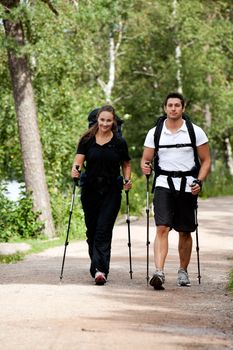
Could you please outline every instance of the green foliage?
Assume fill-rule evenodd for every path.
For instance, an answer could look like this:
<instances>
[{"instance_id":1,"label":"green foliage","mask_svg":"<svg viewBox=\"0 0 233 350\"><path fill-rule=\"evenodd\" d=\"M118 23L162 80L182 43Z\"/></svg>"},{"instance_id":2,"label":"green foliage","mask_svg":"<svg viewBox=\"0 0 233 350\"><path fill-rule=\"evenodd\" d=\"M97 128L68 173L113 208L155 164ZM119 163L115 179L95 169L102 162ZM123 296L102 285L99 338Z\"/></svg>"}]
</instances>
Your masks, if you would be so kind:
<instances>
[{"instance_id":1,"label":"green foliage","mask_svg":"<svg viewBox=\"0 0 233 350\"><path fill-rule=\"evenodd\" d=\"M145 204L145 178L141 176L139 163L143 148L143 143L148 129L153 127L156 117L162 113L162 101L167 93L178 88L177 75L178 68L175 53L178 43L181 49L180 68L183 91L189 103L187 110L194 122L204 127L208 135L213 153L213 162L218 164L203 187L203 195L231 194L230 176L226 167L226 149L225 138L228 137L233 147L233 120L232 116L233 104L233 27L232 0L215 1L209 0L203 1L181 0L177 1L176 18L173 12L173 0L164 1L160 0L102 0L80 1L77 8L70 1L57 0L55 6L60 16L56 16L43 1L26 1L6 16L22 21L26 42L23 52L29 55L45 164L46 174L51 195L55 224L59 235L65 235L69 214L69 205L71 198L70 171L78 140L87 127L87 115L90 110L105 103L105 96L97 80L108 81L109 67L109 36L113 37L116 43L119 37L120 22L123 26L122 39L116 59L115 80L112 95L112 101L118 113L124 120L123 133L128 143L133 167L133 188L130 192L131 212L137 214ZM0 99L1 103L0 116L0 179L22 179L22 160L6 51L12 43L5 41L4 26L0 26L0 72L1 84ZM79 235L83 237L84 225L80 203L77 196L71 224L71 235ZM206 118L207 106L211 113L211 120L208 125ZM26 228L15 219L21 233ZM4 202L4 207L11 211L11 203ZM27 208L26 203L21 203L22 211L26 212ZM3 8L0 4L1 18L5 18ZM121 212L125 211L123 199ZM10 239L12 232L5 235Z\"/></svg>"},{"instance_id":2,"label":"green foliage","mask_svg":"<svg viewBox=\"0 0 233 350\"><path fill-rule=\"evenodd\" d=\"M57 246L61 246L64 242L64 238L48 240L43 236L44 237L29 239L24 239L24 243L25 243L31 246L31 248L25 252L17 252L13 254L7 255L0 255L0 264L3 263L9 264L10 263L15 263L18 261L23 260L26 255L29 254L34 253L38 253L45 250L46 249L52 248ZM17 243L17 238L16 241Z\"/></svg>"},{"instance_id":3,"label":"green foliage","mask_svg":"<svg viewBox=\"0 0 233 350\"><path fill-rule=\"evenodd\" d=\"M233 294L233 270L231 270L231 273L230 271L229 276L228 288ZM231 260L233 260L232 258Z\"/></svg>"},{"instance_id":4,"label":"green foliage","mask_svg":"<svg viewBox=\"0 0 233 350\"><path fill-rule=\"evenodd\" d=\"M233 178L222 162L218 162L217 161L215 170L210 173L207 179L204 184L202 194L203 197L220 196L229 195L233 195L233 188L232 186Z\"/></svg>"},{"instance_id":5,"label":"green foliage","mask_svg":"<svg viewBox=\"0 0 233 350\"><path fill-rule=\"evenodd\" d=\"M72 188L68 186L68 189L66 193L57 192L53 192L51 195L52 208L53 216L57 234L60 237L65 238L67 233L69 217L70 217L71 204L72 196ZM76 186L75 200L74 198L73 208L70 225L69 235L69 239L85 239L85 232L86 232L84 220L84 216L80 200L80 189Z\"/></svg>"},{"instance_id":6,"label":"green foliage","mask_svg":"<svg viewBox=\"0 0 233 350\"><path fill-rule=\"evenodd\" d=\"M13 221L15 226L17 234L18 235L23 238L30 238L28 237L36 238L41 235L44 224L38 220L38 218L40 214L39 212L34 212L33 209L33 204L31 196L26 192L24 192L22 198L20 199L14 212L14 221Z\"/></svg>"},{"instance_id":7,"label":"green foliage","mask_svg":"<svg viewBox=\"0 0 233 350\"><path fill-rule=\"evenodd\" d=\"M135 174L132 174L132 188L129 192L129 197L130 215L139 217L144 214L143 211L146 205L146 180L145 176L140 176L140 177ZM126 212L126 201L124 191L122 191L122 202L121 207L120 214L125 214Z\"/></svg>"},{"instance_id":8,"label":"green foliage","mask_svg":"<svg viewBox=\"0 0 233 350\"><path fill-rule=\"evenodd\" d=\"M17 252L17 253L9 255L0 255L0 264L6 264L15 263L24 259L25 255L24 253Z\"/></svg>"},{"instance_id":9,"label":"green foliage","mask_svg":"<svg viewBox=\"0 0 233 350\"><path fill-rule=\"evenodd\" d=\"M38 220L39 213L33 211L33 207L32 200L29 194L25 192L21 192L21 198L18 202L14 202L6 198L4 194L5 190L3 186L1 186L0 191L0 210L1 214L0 219L0 242L7 242L13 239L26 239L30 237L35 238L39 237L41 235L43 227L43 223Z\"/></svg>"}]
</instances>

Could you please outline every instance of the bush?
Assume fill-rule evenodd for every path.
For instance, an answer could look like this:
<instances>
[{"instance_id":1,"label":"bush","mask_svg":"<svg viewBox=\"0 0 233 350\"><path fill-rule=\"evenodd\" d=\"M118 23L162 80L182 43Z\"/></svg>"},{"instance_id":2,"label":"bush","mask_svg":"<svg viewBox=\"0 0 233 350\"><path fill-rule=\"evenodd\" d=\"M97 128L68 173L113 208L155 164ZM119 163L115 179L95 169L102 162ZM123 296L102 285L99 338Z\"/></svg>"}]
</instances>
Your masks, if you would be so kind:
<instances>
[{"instance_id":1,"label":"bush","mask_svg":"<svg viewBox=\"0 0 233 350\"><path fill-rule=\"evenodd\" d=\"M21 192L21 197L19 201L15 202L8 199L5 195L5 187L1 185L0 190L0 210L1 214L0 221L0 242L7 242L14 239L19 239L36 238L40 236L42 232L44 226L42 222L38 220L40 212L33 212L33 205L31 196L24 191Z\"/></svg>"},{"instance_id":2,"label":"bush","mask_svg":"<svg viewBox=\"0 0 233 350\"><path fill-rule=\"evenodd\" d=\"M204 183L203 189L200 196L203 198L213 197L218 196L233 195L233 185L232 187L233 177L229 173L229 171L220 163L216 165L215 170L210 173L207 179ZM146 176L137 176L134 172L132 176L132 180L133 186L129 193L130 215L139 216L145 214L146 200ZM151 206L153 202L153 195L151 192L153 180L153 174L149 179L149 202ZM122 203L121 207L120 214L124 214L126 211L126 199L125 201L124 190L122 193Z\"/></svg>"},{"instance_id":3,"label":"bush","mask_svg":"<svg viewBox=\"0 0 233 350\"><path fill-rule=\"evenodd\" d=\"M70 185L66 193L62 192L55 192L51 193L51 200L53 217L56 230L58 237L66 237L71 206L72 193L72 189ZM73 205L73 210L70 225L69 238L74 239L85 239L85 234L86 230L84 220L84 215L81 204L80 199L80 188L76 187L75 197Z\"/></svg>"},{"instance_id":4,"label":"bush","mask_svg":"<svg viewBox=\"0 0 233 350\"><path fill-rule=\"evenodd\" d=\"M230 174L228 170L222 163L217 163L215 169L209 175L203 186L202 197L213 197L218 196L233 195L233 185L232 187L233 178Z\"/></svg>"},{"instance_id":5,"label":"bush","mask_svg":"<svg viewBox=\"0 0 233 350\"><path fill-rule=\"evenodd\" d=\"M233 294L233 270L231 270L229 274L229 277L228 288ZM232 260L233 262L233 259L231 259Z\"/></svg>"},{"instance_id":6,"label":"bush","mask_svg":"<svg viewBox=\"0 0 233 350\"><path fill-rule=\"evenodd\" d=\"M146 203L146 194L147 190L146 183L146 178L147 177L143 176L138 177L134 172L132 175L132 188L129 192L129 197L130 215L135 216L141 216L145 213L142 212L145 211ZM126 211L126 201L124 191L122 193L122 202L121 207L120 214L124 214ZM151 176L149 180L149 189L150 203L152 202L152 198L153 196L151 193L152 184L153 180L153 176Z\"/></svg>"},{"instance_id":7,"label":"bush","mask_svg":"<svg viewBox=\"0 0 233 350\"><path fill-rule=\"evenodd\" d=\"M68 222L70 213L70 209L72 194L72 189L71 185L66 193L62 193L58 191L54 191L51 195L51 199L53 216L54 222L56 228L57 236L65 238L67 230ZM146 204L146 181L145 176L139 177L134 174L132 176L133 187L129 193L130 215L140 216L142 215L142 211ZM69 238L74 239L84 239L86 238L85 234L86 230L83 210L81 205L80 196L80 189L76 186L76 191L74 203L72 216L70 225ZM121 215L125 214L126 210L126 205L125 194L122 190L122 202L120 212L119 214ZM151 185L150 190L151 192Z\"/></svg>"}]
</instances>

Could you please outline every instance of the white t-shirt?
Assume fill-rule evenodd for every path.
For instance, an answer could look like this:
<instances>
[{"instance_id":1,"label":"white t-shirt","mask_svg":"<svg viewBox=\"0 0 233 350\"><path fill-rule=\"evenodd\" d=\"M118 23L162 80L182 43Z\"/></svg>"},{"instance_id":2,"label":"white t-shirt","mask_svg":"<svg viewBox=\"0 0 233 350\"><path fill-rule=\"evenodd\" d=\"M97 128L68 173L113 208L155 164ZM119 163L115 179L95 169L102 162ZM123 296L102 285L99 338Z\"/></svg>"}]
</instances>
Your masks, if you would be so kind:
<instances>
[{"instance_id":1,"label":"white t-shirt","mask_svg":"<svg viewBox=\"0 0 233 350\"><path fill-rule=\"evenodd\" d=\"M188 171L192 169L195 165L194 157L193 148L188 146L178 148L174 147L170 148L159 148L158 152L159 160L159 165L161 169L169 171ZM191 143L190 137L187 128L185 121L184 120L183 124L180 129L173 133L166 128L166 122L165 120L162 130L159 142L159 145L165 145ZM204 131L197 125L193 124L194 130L196 137L196 145L197 147L208 142L208 139ZM144 144L144 147L155 148L154 139L154 134L156 126L155 128L150 129L146 137ZM155 186L169 188L167 181L167 176L163 175L159 175L156 179ZM191 188L190 186L194 179L192 176L186 176L187 180L185 192L191 192ZM175 190L180 190L181 178L172 178L174 184Z\"/></svg>"}]
</instances>

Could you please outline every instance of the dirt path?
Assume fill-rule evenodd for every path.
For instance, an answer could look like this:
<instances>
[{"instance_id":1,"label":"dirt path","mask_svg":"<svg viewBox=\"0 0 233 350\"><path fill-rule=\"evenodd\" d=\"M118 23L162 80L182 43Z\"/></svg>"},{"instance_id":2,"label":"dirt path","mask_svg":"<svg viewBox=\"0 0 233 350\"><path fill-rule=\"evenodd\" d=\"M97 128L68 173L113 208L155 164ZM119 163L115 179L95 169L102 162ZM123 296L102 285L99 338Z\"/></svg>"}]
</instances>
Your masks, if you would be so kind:
<instances>
[{"instance_id":1,"label":"dirt path","mask_svg":"<svg viewBox=\"0 0 233 350\"><path fill-rule=\"evenodd\" d=\"M129 278L127 235L127 229L125 225L116 226L113 239L111 272L106 286L95 286L88 273L89 263L85 241L68 245L63 281L59 283L61 264L64 247L50 249L42 253L29 256L23 261L13 265L0 265L0 348L4 350L45 350L76 349L80 350L151 349L174 350L195 349L233 349L233 297L226 289L227 275L232 265L233 232L233 197L206 200L199 202L199 235L201 266L201 285L198 284L195 245L189 270L192 284L191 288L181 288L176 285L176 275L178 266L177 243L177 233L170 232L170 247L166 267L166 291L155 291L146 285L146 227L144 222L131 224L133 264L133 280ZM153 252L154 225L151 219L150 240L150 274L153 274Z\"/></svg>"}]
</instances>

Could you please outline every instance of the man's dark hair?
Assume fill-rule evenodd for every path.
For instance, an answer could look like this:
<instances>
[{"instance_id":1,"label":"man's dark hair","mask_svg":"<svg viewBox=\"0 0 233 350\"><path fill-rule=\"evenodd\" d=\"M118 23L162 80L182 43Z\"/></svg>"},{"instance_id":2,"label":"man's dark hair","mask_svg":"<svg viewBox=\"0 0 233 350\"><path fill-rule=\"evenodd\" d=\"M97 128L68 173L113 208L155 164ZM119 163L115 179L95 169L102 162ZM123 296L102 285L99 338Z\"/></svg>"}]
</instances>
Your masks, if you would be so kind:
<instances>
[{"instance_id":1,"label":"man's dark hair","mask_svg":"<svg viewBox=\"0 0 233 350\"><path fill-rule=\"evenodd\" d=\"M177 92L173 92L169 93L165 99L164 104L165 107L167 104L168 99L171 98L176 98L180 99L182 105L182 109L185 105L185 101L183 95Z\"/></svg>"}]
</instances>

